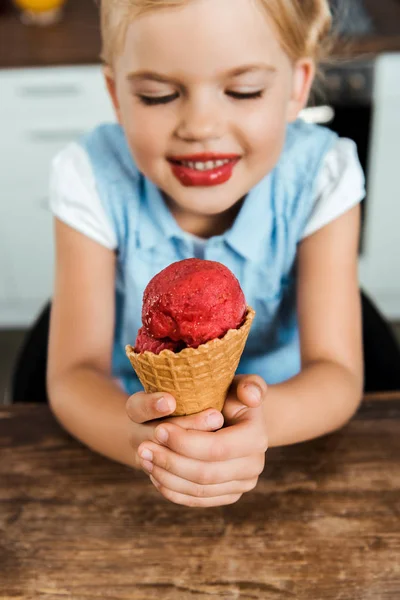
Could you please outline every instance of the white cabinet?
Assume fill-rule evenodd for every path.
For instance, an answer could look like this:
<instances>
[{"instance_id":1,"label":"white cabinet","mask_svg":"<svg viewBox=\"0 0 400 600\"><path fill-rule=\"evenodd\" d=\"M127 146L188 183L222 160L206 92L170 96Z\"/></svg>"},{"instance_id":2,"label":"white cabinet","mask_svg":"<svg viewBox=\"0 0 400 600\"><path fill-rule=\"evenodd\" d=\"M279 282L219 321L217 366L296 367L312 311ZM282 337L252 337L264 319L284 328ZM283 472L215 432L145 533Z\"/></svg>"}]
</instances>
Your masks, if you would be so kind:
<instances>
[{"instance_id":1,"label":"white cabinet","mask_svg":"<svg viewBox=\"0 0 400 600\"><path fill-rule=\"evenodd\" d=\"M7 243L4 236L1 233L2 228L1 226L4 217L3 212L1 204L0 207L0 306L5 306L9 303L10 299L10 292L12 285L11 276L9 266L6 259L7 249Z\"/></svg>"},{"instance_id":2,"label":"white cabinet","mask_svg":"<svg viewBox=\"0 0 400 600\"><path fill-rule=\"evenodd\" d=\"M376 65L375 106L372 136L372 149L370 159L370 173L365 242L365 251L360 263L360 279L363 286L374 299L385 315L392 319L400 319L400 188L399 165L400 115L400 54L389 54L379 58Z\"/></svg>"},{"instance_id":3,"label":"white cabinet","mask_svg":"<svg viewBox=\"0 0 400 600\"><path fill-rule=\"evenodd\" d=\"M51 159L61 148L101 122L114 121L111 103L106 92L100 66L93 66L6 70L0 71L0 182L0 327L22 327L30 324L46 301L51 297L53 285L53 244L52 217L48 209L48 192L49 170Z\"/></svg>"}]
</instances>

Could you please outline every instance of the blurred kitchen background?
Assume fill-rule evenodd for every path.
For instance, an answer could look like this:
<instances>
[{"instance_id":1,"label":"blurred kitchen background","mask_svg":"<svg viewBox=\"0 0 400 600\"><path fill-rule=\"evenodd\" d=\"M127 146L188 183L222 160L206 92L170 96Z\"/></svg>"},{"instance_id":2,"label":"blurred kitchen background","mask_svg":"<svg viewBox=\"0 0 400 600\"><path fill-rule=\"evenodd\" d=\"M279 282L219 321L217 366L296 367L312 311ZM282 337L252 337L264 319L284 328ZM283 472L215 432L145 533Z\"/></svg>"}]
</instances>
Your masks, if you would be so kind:
<instances>
[{"instance_id":1,"label":"blurred kitchen background","mask_svg":"<svg viewBox=\"0 0 400 600\"><path fill-rule=\"evenodd\" d=\"M96 0L67 0L63 14L58 14L52 25L27 25L10 0L0 0L0 233L0 404L4 399L12 368L26 333L51 295L53 274L52 219L47 207L48 172L51 158L64 145L100 122L114 119L101 76L99 57L100 41ZM400 336L400 5L400 0L332 0L339 36L335 52L335 63L324 66L324 80L311 108L302 115L306 119L326 124L342 135L355 139L368 182L367 198L364 204L362 236L360 243L360 283Z\"/></svg>"}]
</instances>

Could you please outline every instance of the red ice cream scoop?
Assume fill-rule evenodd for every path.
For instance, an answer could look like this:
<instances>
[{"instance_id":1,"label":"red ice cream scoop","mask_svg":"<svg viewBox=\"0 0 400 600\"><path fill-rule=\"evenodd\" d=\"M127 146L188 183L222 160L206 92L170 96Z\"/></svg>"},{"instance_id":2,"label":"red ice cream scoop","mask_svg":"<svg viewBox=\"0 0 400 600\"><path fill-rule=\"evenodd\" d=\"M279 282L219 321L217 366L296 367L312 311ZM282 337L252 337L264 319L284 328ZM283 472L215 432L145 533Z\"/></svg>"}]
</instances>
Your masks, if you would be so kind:
<instances>
[{"instance_id":1,"label":"red ice cream scoop","mask_svg":"<svg viewBox=\"0 0 400 600\"><path fill-rule=\"evenodd\" d=\"M186 347L196 348L207 341L221 337L230 329L237 329L244 320L246 312L246 301L238 280L228 268L217 262L193 258L173 263L156 275L149 283L144 292L142 315L143 326L139 331L135 346L137 352L151 351L157 354L165 348L177 352Z\"/></svg>"},{"instance_id":2,"label":"red ice cream scoop","mask_svg":"<svg viewBox=\"0 0 400 600\"><path fill-rule=\"evenodd\" d=\"M170 339L165 339L161 340L153 337L146 331L145 327L141 327L138 332L135 344L135 349L139 352L149 351L155 354L159 354L163 350L168 349L175 353L186 347L184 343L178 341L174 341Z\"/></svg>"}]
</instances>

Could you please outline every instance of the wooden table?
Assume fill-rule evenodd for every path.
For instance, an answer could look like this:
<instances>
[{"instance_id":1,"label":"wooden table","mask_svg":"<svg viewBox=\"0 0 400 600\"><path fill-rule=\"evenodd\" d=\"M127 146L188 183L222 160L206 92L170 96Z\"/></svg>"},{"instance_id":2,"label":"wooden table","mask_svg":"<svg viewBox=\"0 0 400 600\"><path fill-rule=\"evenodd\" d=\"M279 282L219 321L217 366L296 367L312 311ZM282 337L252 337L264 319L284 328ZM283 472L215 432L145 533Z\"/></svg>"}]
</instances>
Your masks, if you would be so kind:
<instances>
[{"instance_id":1,"label":"wooden table","mask_svg":"<svg viewBox=\"0 0 400 600\"><path fill-rule=\"evenodd\" d=\"M400 595L400 394L385 398L378 396L364 404L352 422L339 432L311 442L287 448L268 450L265 470L256 489L231 506L208 509L191 509L168 503L152 486L145 475L98 456L67 435L55 421L47 406L19 405L0 408L0 599L5 600L91 599L134 600L150 599L175 600L196 599L397 600Z\"/></svg>"}]
</instances>

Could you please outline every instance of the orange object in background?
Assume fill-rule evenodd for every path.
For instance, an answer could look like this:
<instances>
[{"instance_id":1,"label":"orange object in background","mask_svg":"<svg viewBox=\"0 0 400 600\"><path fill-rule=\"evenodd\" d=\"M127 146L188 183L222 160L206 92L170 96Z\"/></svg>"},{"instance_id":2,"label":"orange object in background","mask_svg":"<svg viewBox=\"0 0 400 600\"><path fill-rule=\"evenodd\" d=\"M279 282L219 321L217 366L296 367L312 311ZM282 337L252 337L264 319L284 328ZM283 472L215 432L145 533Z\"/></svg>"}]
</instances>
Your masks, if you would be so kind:
<instances>
[{"instance_id":1,"label":"orange object in background","mask_svg":"<svg viewBox=\"0 0 400 600\"><path fill-rule=\"evenodd\" d=\"M14 4L21 10L21 19L24 23L31 24L45 25L52 24L59 21L62 15L62 9L66 1L67 0L13 0Z\"/></svg>"}]
</instances>

